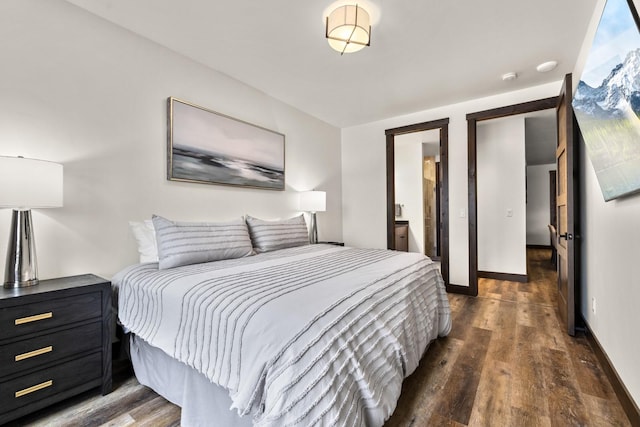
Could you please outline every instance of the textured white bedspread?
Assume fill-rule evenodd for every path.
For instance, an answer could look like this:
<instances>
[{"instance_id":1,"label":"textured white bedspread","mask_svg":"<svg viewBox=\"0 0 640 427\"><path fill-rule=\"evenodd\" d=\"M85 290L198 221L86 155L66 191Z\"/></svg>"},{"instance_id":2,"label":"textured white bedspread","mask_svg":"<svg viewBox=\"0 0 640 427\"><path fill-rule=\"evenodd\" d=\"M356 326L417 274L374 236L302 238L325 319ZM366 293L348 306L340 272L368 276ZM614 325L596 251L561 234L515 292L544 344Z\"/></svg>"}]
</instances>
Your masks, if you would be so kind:
<instances>
[{"instance_id":1,"label":"textured white bedspread","mask_svg":"<svg viewBox=\"0 0 640 427\"><path fill-rule=\"evenodd\" d=\"M451 326L449 304L440 274L431 260L419 254L347 248L327 245L311 245L236 259L161 270L153 263L129 267L114 277L113 283L118 289L119 319L126 328L157 348L202 373L213 382L227 389L239 415L250 414L257 426L309 425L381 426L395 408L403 379L414 371L431 340L449 333Z\"/></svg>"}]
</instances>

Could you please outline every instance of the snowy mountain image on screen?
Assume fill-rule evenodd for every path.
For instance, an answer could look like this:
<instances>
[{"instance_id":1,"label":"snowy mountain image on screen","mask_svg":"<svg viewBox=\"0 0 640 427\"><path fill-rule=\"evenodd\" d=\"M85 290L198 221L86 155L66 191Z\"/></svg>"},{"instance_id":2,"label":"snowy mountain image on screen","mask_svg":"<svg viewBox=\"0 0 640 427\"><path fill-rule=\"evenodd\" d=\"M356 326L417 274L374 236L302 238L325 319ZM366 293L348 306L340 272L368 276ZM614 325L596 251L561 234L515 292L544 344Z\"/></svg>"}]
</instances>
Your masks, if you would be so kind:
<instances>
[{"instance_id":1,"label":"snowy mountain image on screen","mask_svg":"<svg viewBox=\"0 0 640 427\"><path fill-rule=\"evenodd\" d=\"M574 95L572 104L588 154L605 200L608 201L640 190L640 34L629 4L626 0L607 0L579 83Z\"/></svg>"},{"instance_id":2,"label":"snowy mountain image on screen","mask_svg":"<svg viewBox=\"0 0 640 427\"><path fill-rule=\"evenodd\" d=\"M590 116L594 118L622 118L631 111L637 116L640 116L640 73L640 48L630 52L622 63L617 65L605 79L599 87L594 88L581 80L574 96L573 106L576 111Z\"/></svg>"}]
</instances>

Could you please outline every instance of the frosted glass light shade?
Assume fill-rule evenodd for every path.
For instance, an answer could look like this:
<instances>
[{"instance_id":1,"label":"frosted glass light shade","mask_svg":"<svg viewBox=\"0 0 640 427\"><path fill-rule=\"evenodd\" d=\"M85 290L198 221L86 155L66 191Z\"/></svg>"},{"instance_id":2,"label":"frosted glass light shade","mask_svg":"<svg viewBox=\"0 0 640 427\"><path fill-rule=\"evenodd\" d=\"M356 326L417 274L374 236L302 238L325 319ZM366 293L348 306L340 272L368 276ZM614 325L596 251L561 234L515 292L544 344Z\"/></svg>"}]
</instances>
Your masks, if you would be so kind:
<instances>
[{"instance_id":1,"label":"frosted glass light shade","mask_svg":"<svg viewBox=\"0 0 640 427\"><path fill-rule=\"evenodd\" d=\"M305 192L300 192L299 207L300 211L313 212L324 212L326 209L326 192L322 191L309 191Z\"/></svg>"},{"instance_id":2,"label":"frosted glass light shade","mask_svg":"<svg viewBox=\"0 0 640 427\"><path fill-rule=\"evenodd\" d=\"M346 5L337 8L330 13L326 20L326 35L329 44L333 49L342 53L350 53L358 51L362 49L370 44L370 34L371 30L370 23L370 17L367 11L356 5Z\"/></svg>"},{"instance_id":3,"label":"frosted glass light shade","mask_svg":"<svg viewBox=\"0 0 640 427\"><path fill-rule=\"evenodd\" d=\"M0 207L20 209L41 208L63 207L63 165L47 161L17 157L10 157L0 156Z\"/></svg>"}]
</instances>

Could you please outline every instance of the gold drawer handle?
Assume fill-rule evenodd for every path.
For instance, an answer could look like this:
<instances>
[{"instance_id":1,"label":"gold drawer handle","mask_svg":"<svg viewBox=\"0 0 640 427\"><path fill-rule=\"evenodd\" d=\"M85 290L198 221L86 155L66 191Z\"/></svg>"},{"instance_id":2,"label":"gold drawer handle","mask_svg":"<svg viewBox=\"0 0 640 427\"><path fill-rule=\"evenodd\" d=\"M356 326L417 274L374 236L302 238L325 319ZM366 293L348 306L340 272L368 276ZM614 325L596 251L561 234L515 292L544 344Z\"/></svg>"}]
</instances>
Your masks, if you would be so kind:
<instances>
[{"instance_id":1,"label":"gold drawer handle","mask_svg":"<svg viewBox=\"0 0 640 427\"><path fill-rule=\"evenodd\" d=\"M21 354L15 356L15 360L16 362L27 359L47 353L54 351L52 346L48 346L43 348L42 348L25 353Z\"/></svg>"},{"instance_id":2,"label":"gold drawer handle","mask_svg":"<svg viewBox=\"0 0 640 427\"><path fill-rule=\"evenodd\" d=\"M53 385L53 380L49 380L44 382L25 389L18 391L15 392L15 398L18 398L29 394L42 389L49 387Z\"/></svg>"},{"instance_id":3,"label":"gold drawer handle","mask_svg":"<svg viewBox=\"0 0 640 427\"><path fill-rule=\"evenodd\" d=\"M48 313L44 313L27 317L26 317L15 319L15 325L19 325L33 322L50 318L54 317L52 312L46 312Z\"/></svg>"}]
</instances>

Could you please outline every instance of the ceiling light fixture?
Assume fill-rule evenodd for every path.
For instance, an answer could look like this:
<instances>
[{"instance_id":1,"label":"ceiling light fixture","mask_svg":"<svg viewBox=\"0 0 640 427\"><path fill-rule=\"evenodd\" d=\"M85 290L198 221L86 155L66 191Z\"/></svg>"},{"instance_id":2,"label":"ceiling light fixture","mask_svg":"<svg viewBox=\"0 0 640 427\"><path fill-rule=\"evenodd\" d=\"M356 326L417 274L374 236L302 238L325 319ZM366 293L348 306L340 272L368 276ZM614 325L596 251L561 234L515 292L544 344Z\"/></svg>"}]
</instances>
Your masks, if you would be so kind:
<instances>
[{"instance_id":1,"label":"ceiling light fixture","mask_svg":"<svg viewBox=\"0 0 640 427\"><path fill-rule=\"evenodd\" d=\"M513 72L509 72L502 75L502 80L505 81L512 81L516 79L517 77L517 73Z\"/></svg>"},{"instance_id":2,"label":"ceiling light fixture","mask_svg":"<svg viewBox=\"0 0 640 427\"><path fill-rule=\"evenodd\" d=\"M333 10L326 18L326 37L330 46L335 50L342 54L356 52L370 45L370 36L371 30L369 13L364 9L357 5L344 5Z\"/></svg>"},{"instance_id":3,"label":"ceiling light fixture","mask_svg":"<svg viewBox=\"0 0 640 427\"><path fill-rule=\"evenodd\" d=\"M543 73L551 71L557 67L557 61L549 61L538 65L536 68L537 72Z\"/></svg>"}]
</instances>

